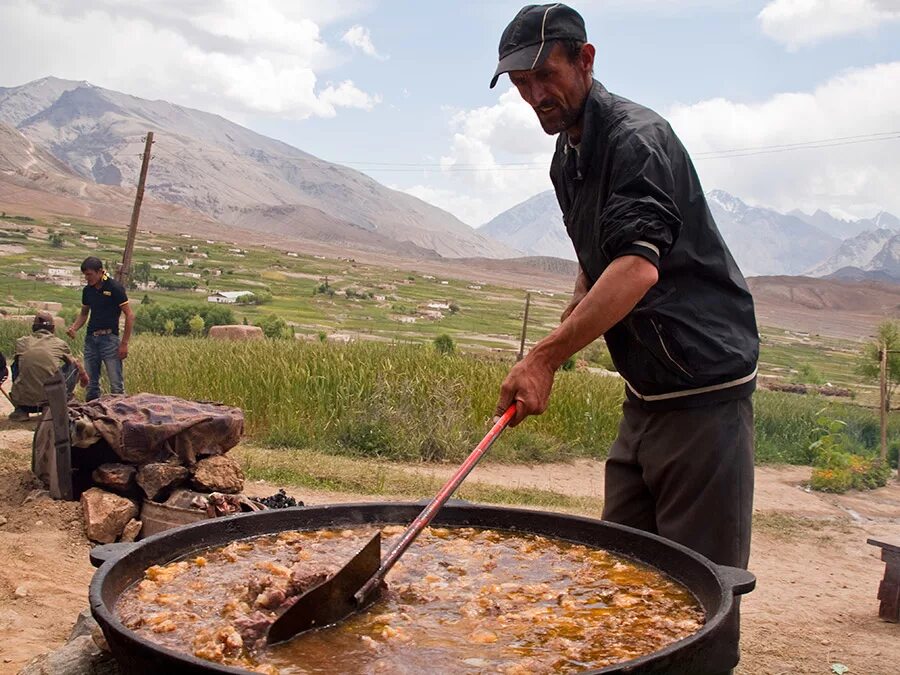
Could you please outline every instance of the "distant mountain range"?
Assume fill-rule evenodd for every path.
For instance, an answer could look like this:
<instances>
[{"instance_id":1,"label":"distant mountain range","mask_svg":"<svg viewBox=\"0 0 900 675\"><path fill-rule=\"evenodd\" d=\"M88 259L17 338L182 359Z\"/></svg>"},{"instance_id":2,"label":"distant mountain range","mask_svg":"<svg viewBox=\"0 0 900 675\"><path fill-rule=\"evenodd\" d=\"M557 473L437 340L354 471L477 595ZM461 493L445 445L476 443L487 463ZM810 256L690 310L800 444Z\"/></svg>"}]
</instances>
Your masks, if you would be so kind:
<instances>
[{"instance_id":1,"label":"distant mountain range","mask_svg":"<svg viewBox=\"0 0 900 675\"><path fill-rule=\"evenodd\" d=\"M826 276L842 271L838 277L854 280L900 278L900 220L884 211L874 218L851 221L837 219L822 211L809 215L796 210L786 214L767 208L749 206L740 199L722 190L707 192L708 205L722 234L740 267L747 276L778 275L799 275ZM575 259L553 190L549 190L533 197L498 215L478 230L530 255L554 255L571 260Z\"/></svg>"},{"instance_id":2,"label":"distant mountain range","mask_svg":"<svg viewBox=\"0 0 900 675\"><path fill-rule=\"evenodd\" d=\"M150 101L89 84L49 77L16 87L0 89L0 122L18 130L30 143L52 156L75 174L98 185L131 188L136 184L143 136L150 130L156 134L146 192L156 199L189 209L226 225L289 237L420 257L512 257L522 254L478 233L451 214L410 195L387 188L360 172L320 159L291 146L250 131L219 116L161 101ZM14 167L27 172L29 166Z\"/></svg>"},{"instance_id":3,"label":"distant mountain range","mask_svg":"<svg viewBox=\"0 0 900 675\"><path fill-rule=\"evenodd\" d=\"M146 131L156 133L142 222L183 231L229 226L262 237L326 243L352 250L382 252L412 258L513 258L525 255L575 260L552 190L535 195L475 230L445 211L405 193L390 189L359 172L321 159L211 114L161 101L150 101L80 82L49 77L13 88L0 88L0 205L26 204L50 214L70 214L127 224ZM900 220L887 212L869 219L841 220L821 210L810 215L796 210L786 213L750 205L720 189L708 193L709 206L724 237L745 275L809 275L855 280L900 279Z\"/></svg>"}]
</instances>

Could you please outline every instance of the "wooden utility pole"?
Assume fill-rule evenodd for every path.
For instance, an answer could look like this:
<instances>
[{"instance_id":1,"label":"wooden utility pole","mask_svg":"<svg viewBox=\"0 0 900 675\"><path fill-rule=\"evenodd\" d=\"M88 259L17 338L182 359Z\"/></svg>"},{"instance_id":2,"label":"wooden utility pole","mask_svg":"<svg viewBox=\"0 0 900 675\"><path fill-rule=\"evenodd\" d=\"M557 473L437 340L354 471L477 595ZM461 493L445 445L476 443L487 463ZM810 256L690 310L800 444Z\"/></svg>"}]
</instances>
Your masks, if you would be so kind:
<instances>
[{"instance_id":1,"label":"wooden utility pole","mask_svg":"<svg viewBox=\"0 0 900 675\"><path fill-rule=\"evenodd\" d=\"M524 357L524 350L526 338L528 320L529 316L530 301L531 293L526 293L526 302L524 314L523 323L521 334L520 348L517 357L517 361L521 361Z\"/></svg>"},{"instance_id":2,"label":"wooden utility pole","mask_svg":"<svg viewBox=\"0 0 900 675\"><path fill-rule=\"evenodd\" d=\"M132 256L141 206L143 198L146 180L153 141L153 132L147 132L144 151L142 155L142 164L126 243L121 264L116 274L116 279L126 287L128 280L131 275Z\"/></svg>"},{"instance_id":3,"label":"wooden utility pole","mask_svg":"<svg viewBox=\"0 0 900 675\"><path fill-rule=\"evenodd\" d=\"M880 457L883 464L887 465L887 394L888 390L887 375L887 365L888 353L887 344L883 343L880 352L880 424L881 440Z\"/></svg>"}]
</instances>

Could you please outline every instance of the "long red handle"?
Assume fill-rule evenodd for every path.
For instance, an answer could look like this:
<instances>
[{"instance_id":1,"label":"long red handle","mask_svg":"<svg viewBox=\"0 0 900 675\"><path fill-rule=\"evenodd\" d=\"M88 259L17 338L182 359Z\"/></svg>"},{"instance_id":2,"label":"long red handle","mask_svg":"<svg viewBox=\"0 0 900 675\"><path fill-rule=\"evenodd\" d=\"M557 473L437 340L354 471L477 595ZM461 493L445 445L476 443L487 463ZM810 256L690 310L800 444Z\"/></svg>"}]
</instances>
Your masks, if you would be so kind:
<instances>
[{"instance_id":1,"label":"long red handle","mask_svg":"<svg viewBox=\"0 0 900 675\"><path fill-rule=\"evenodd\" d=\"M414 520L384 558L378 570L354 596L358 604L363 605L368 597L380 584L390 569L430 522L499 436L515 415L517 406L513 403L496 422L487 434L433 499Z\"/></svg>"}]
</instances>

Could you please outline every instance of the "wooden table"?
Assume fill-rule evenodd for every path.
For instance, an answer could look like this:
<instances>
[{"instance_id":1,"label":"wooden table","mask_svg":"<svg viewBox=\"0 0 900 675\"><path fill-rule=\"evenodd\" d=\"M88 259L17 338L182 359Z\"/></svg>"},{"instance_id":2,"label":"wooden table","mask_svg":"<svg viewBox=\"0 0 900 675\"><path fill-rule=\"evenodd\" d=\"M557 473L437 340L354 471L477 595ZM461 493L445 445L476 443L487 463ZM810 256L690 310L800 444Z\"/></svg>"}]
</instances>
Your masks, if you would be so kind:
<instances>
[{"instance_id":1,"label":"wooden table","mask_svg":"<svg viewBox=\"0 0 900 675\"><path fill-rule=\"evenodd\" d=\"M877 597L881 601L879 615L882 620L895 623L900 623L900 546L887 543L868 538L867 543L882 548L882 559L886 564L885 574L880 584Z\"/></svg>"}]
</instances>

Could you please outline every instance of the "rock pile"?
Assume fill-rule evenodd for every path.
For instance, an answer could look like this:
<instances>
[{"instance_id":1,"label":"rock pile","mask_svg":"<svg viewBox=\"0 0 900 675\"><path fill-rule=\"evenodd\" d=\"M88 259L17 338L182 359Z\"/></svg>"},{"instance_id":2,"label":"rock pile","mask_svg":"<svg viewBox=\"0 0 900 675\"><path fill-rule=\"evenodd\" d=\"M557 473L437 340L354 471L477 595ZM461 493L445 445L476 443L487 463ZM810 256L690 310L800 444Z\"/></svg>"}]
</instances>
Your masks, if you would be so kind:
<instances>
[{"instance_id":1,"label":"rock pile","mask_svg":"<svg viewBox=\"0 0 900 675\"><path fill-rule=\"evenodd\" d=\"M80 496L86 535L94 542L132 541L141 536L206 517L213 517L258 508L241 496L244 485L244 475L238 463L226 453L240 441L243 430L243 412L239 409L219 404L144 393L128 396L104 396L88 403L68 402L73 493ZM46 484L50 484L51 456L55 453L53 425L41 423L35 434L35 472Z\"/></svg>"},{"instance_id":2,"label":"rock pile","mask_svg":"<svg viewBox=\"0 0 900 675\"><path fill-rule=\"evenodd\" d=\"M194 466L184 466L175 460L168 462L154 462L138 466L121 463L102 464L90 474L95 486L83 492L81 497L86 533L90 540L100 543L111 543L117 541L134 541L140 534L143 524L139 516L147 500L162 505L178 489L192 487L195 493L195 507L199 513L206 512L205 500L215 494L237 495L243 490L244 476L238 462L225 455L201 458Z\"/></svg>"}]
</instances>

